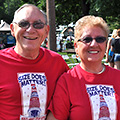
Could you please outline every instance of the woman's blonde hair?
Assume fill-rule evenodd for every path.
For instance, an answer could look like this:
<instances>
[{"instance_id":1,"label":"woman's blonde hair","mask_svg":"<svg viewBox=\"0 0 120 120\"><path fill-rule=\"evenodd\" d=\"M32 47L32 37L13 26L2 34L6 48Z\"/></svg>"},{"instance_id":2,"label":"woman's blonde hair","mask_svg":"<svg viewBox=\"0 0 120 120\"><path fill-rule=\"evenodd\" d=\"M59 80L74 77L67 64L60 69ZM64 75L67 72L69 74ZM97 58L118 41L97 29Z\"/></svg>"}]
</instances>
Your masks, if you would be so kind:
<instances>
[{"instance_id":1,"label":"woman's blonde hair","mask_svg":"<svg viewBox=\"0 0 120 120\"><path fill-rule=\"evenodd\" d=\"M117 29L114 29L111 36L113 38L117 37Z\"/></svg>"},{"instance_id":2,"label":"woman's blonde hair","mask_svg":"<svg viewBox=\"0 0 120 120\"><path fill-rule=\"evenodd\" d=\"M87 15L89 16L85 16L81 18L76 22L74 30L74 34L75 38L74 42L77 42L78 38L79 40L80 38L81 37L83 28L86 26L90 27L95 26L101 27L105 33L106 37L108 36L109 32L109 28L107 24L103 19L104 18L92 16L93 15Z\"/></svg>"},{"instance_id":3,"label":"woman's blonde hair","mask_svg":"<svg viewBox=\"0 0 120 120\"><path fill-rule=\"evenodd\" d=\"M117 36L119 36L120 38L120 29L118 29L117 32Z\"/></svg>"}]
</instances>

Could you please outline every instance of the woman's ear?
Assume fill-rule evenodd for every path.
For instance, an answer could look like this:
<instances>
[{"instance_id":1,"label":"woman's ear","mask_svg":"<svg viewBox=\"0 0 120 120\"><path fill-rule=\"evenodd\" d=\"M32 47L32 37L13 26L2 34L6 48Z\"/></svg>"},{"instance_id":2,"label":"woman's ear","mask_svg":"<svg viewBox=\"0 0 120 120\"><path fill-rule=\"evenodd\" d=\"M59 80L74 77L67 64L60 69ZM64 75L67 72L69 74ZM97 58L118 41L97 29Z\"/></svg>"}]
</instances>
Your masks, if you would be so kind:
<instances>
[{"instance_id":1,"label":"woman's ear","mask_svg":"<svg viewBox=\"0 0 120 120\"><path fill-rule=\"evenodd\" d=\"M12 22L10 25L10 27L12 36L16 37L14 35L14 26Z\"/></svg>"},{"instance_id":2,"label":"woman's ear","mask_svg":"<svg viewBox=\"0 0 120 120\"><path fill-rule=\"evenodd\" d=\"M75 49L77 47L77 43L75 41L74 46Z\"/></svg>"},{"instance_id":3,"label":"woman's ear","mask_svg":"<svg viewBox=\"0 0 120 120\"><path fill-rule=\"evenodd\" d=\"M77 48L78 50L78 45L76 41L74 44L75 51Z\"/></svg>"},{"instance_id":4,"label":"woman's ear","mask_svg":"<svg viewBox=\"0 0 120 120\"><path fill-rule=\"evenodd\" d=\"M74 44L75 52L78 53L78 46L76 42Z\"/></svg>"},{"instance_id":5,"label":"woman's ear","mask_svg":"<svg viewBox=\"0 0 120 120\"><path fill-rule=\"evenodd\" d=\"M76 54L76 58L80 57L78 55L78 46L76 42L74 43L74 47Z\"/></svg>"}]
</instances>

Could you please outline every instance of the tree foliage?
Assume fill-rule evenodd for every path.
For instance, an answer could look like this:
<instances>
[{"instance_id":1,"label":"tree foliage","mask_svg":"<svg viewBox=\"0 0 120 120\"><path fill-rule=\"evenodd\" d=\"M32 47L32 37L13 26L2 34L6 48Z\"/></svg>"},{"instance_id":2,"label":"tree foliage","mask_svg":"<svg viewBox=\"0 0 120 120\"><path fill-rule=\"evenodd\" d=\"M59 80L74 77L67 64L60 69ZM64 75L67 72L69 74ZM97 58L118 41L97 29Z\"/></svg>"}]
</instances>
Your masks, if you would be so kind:
<instances>
[{"instance_id":1,"label":"tree foliage","mask_svg":"<svg viewBox=\"0 0 120 120\"><path fill-rule=\"evenodd\" d=\"M120 28L120 20L119 22L120 16L120 12L119 5L120 7L120 2L115 0L104 0L106 1L100 0L87 0L89 1L91 6L90 7L90 11L89 13L91 14L100 16L104 18L110 27L111 30Z\"/></svg>"},{"instance_id":2,"label":"tree foliage","mask_svg":"<svg viewBox=\"0 0 120 120\"><path fill-rule=\"evenodd\" d=\"M15 10L19 8L19 7L25 3L29 3L34 4L38 6L40 7L38 8L42 8L40 9L45 8L45 4L44 6L45 0L1 0L0 3L0 8L1 12L0 16L0 20L2 20L2 19L8 23L11 23L14 15Z\"/></svg>"},{"instance_id":3,"label":"tree foliage","mask_svg":"<svg viewBox=\"0 0 120 120\"><path fill-rule=\"evenodd\" d=\"M89 14L103 17L107 22L109 25L111 30L112 30L116 28L120 28L120 20L119 22L120 14L120 8L119 10L120 2L117 0L81 0L55 0L55 5L56 21L56 25L66 25L72 22L74 23L80 18L85 15L87 15ZM46 10L46 0L0 0L0 9L1 13L0 15L0 19L2 19L9 23L11 23L12 19L13 19L13 15L16 9L22 5L22 4L27 3L31 3L37 5L39 8L44 10L45 12Z\"/></svg>"},{"instance_id":4,"label":"tree foliage","mask_svg":"<svg viewBox=\"0 0 120 120\"><path fill-rule=\"evenodd\" d=\"M75 0L76 1L72 0L60 0L62 1L56 0L55 5L56 5L55 8L56 12L55 10L56 14L56 22L59 24L63 24L61 25L65 24L69 24L71 22L75 22L78 18L82 16L82 14L81 7L79 6L81 3L81 1Z\"/></svg>"}]
</instances>

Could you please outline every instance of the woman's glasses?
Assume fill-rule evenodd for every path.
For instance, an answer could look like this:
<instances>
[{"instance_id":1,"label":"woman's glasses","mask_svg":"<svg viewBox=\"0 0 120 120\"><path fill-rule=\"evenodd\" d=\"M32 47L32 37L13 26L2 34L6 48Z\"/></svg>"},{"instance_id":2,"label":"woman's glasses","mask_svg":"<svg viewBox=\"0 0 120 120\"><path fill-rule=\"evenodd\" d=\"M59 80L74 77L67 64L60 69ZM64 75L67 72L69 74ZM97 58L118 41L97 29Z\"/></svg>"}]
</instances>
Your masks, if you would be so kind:
<instances>
[{"instance_id":1,"label":"woman's glasses","mask_svg":"<svg viewBox=\"0 0 120 120\"><path fill-rule=\"evenodd\" d=\"M27 21L19 21L21 22L16 23L18 22L13 22L16 24L20 27L26 29L28 29L29 28L31 24ZM43 26L47 25L40 21L34 21L36 22L32 23L32 26L36 29L41 29L45 27Z\"/></svg>"},{"instance_id":2,"label":"woman's glasses","mask_svg":"<svg viewBox=\"0 0 120 120\"><path fill-rule=\"evenodd\" d=\"M102 42L106 41L106 37L104 37L100 36L95 38L90 37L86 37L82 39L79 39L78 42L81 41L85 43L89 43L92 42L93 39L95 39L97 43L104 43Z\"/></svg>"}]
</instances>

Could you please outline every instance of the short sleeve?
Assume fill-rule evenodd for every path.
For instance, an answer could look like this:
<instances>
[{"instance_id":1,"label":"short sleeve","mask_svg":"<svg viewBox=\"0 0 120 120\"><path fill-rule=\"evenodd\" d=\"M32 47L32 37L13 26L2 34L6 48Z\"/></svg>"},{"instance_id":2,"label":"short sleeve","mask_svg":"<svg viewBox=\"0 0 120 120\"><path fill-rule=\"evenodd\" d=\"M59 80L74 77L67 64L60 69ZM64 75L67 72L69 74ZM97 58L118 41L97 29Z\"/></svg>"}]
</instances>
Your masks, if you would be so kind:
<instances>
[{"instance_id":1,"label":"short sleeve","mask_svg":"<svg viewBox=\"0 0 120 120\"><path fill-rule=\"evenodd\" d=\"M67 120L69 115L70 105L69 95L68 91L67 87L68 89L67 84L65 78L65 74L63 74L59 79L56 86L55 92L53 96L53 98L48 109L52 112L55 118L61 120Z\"/></svg>"}]
</instances>

